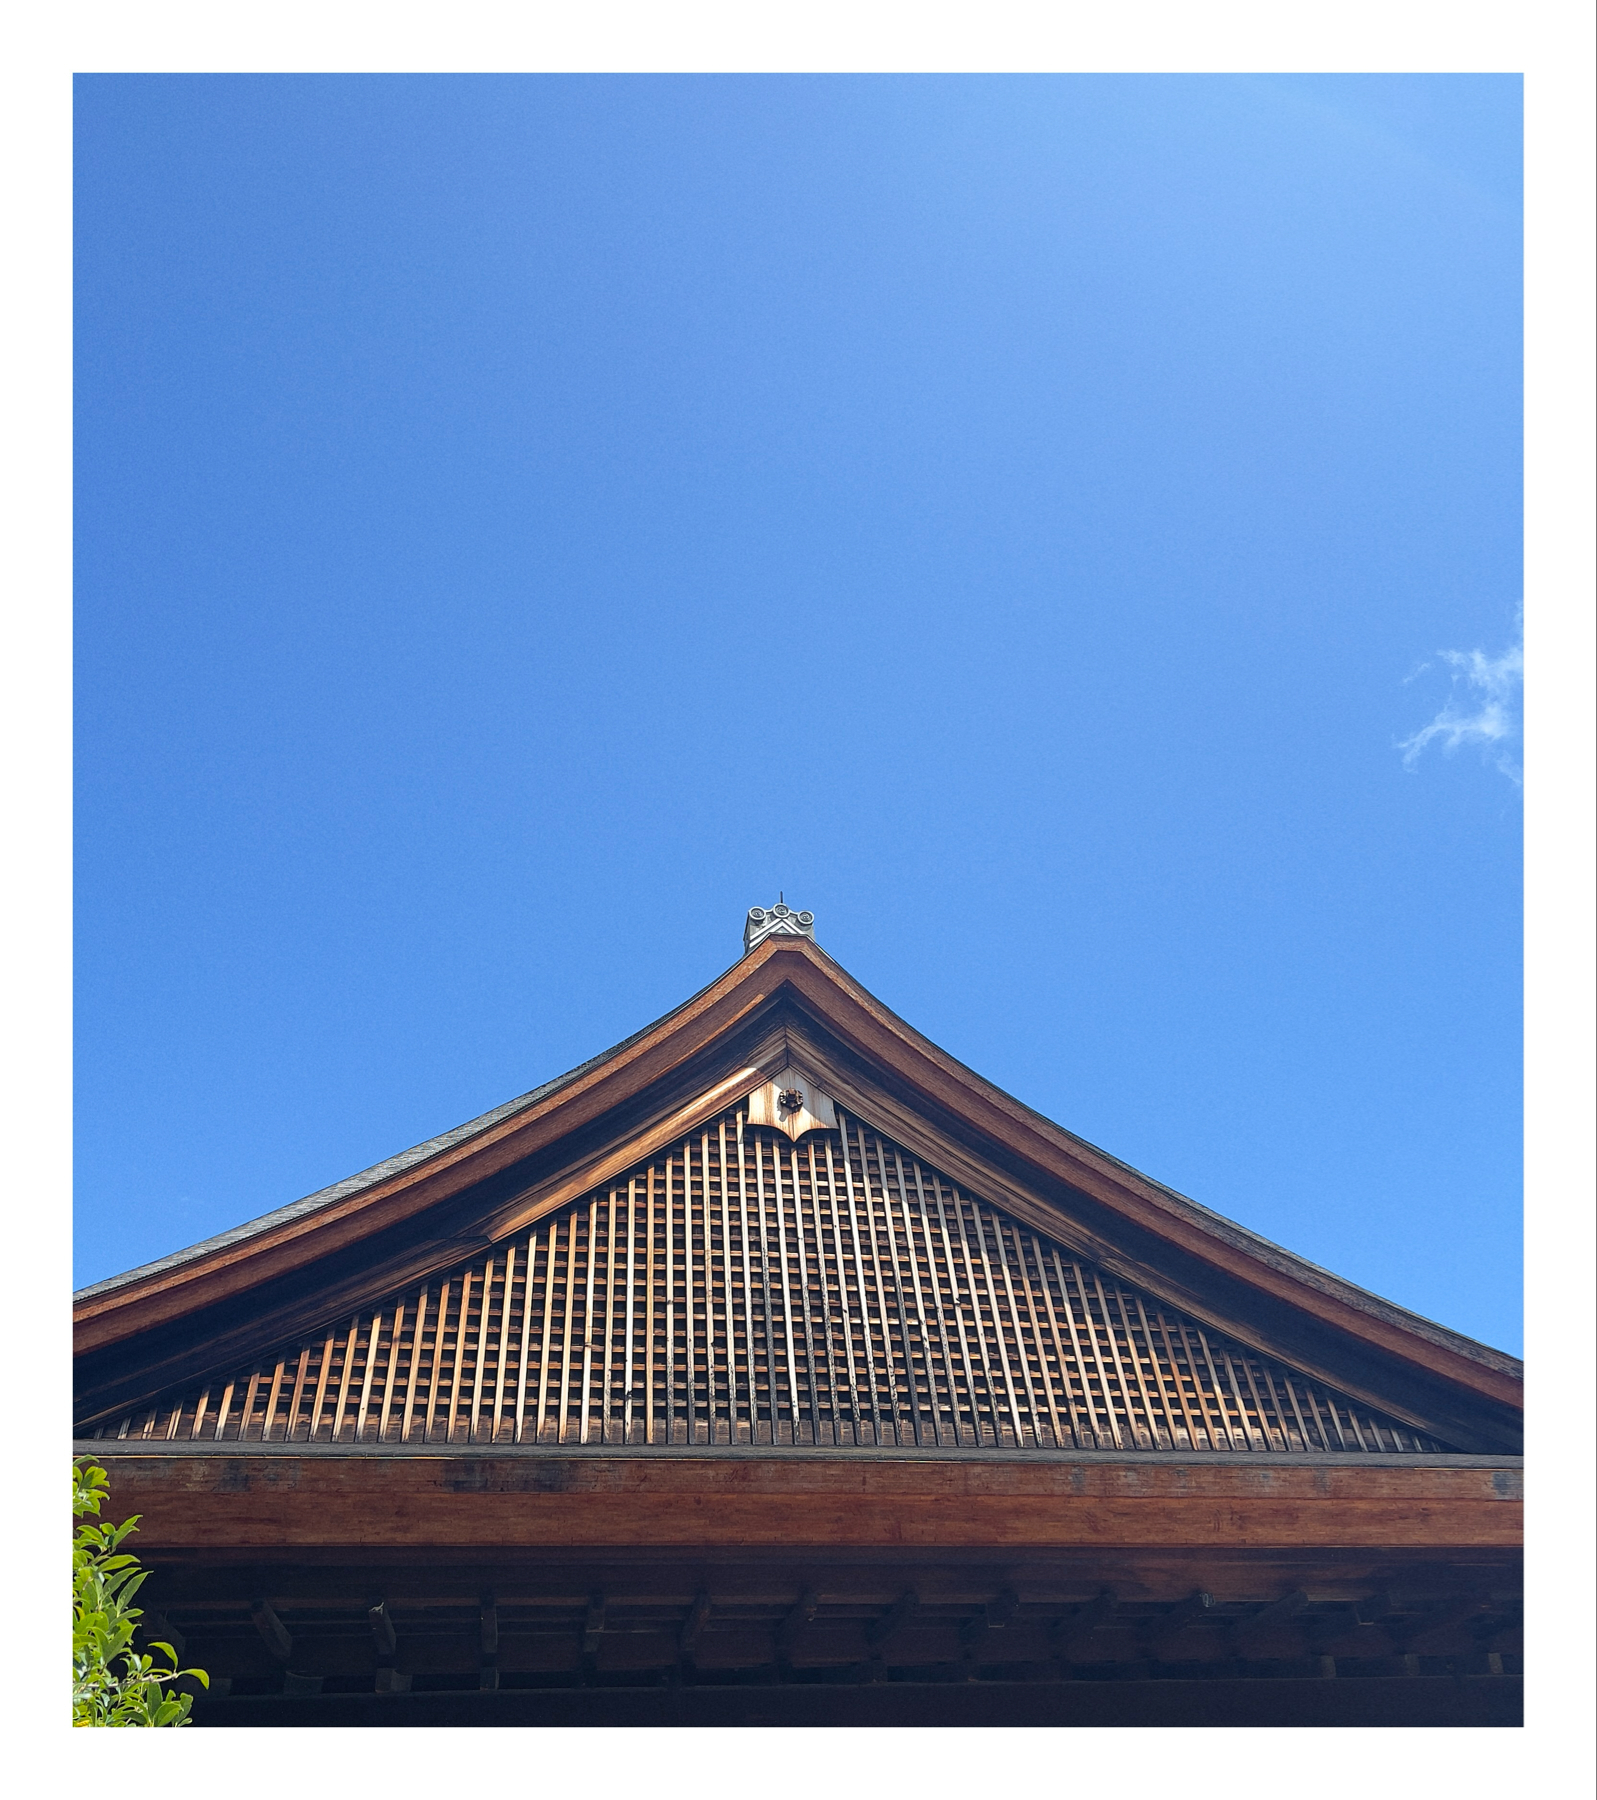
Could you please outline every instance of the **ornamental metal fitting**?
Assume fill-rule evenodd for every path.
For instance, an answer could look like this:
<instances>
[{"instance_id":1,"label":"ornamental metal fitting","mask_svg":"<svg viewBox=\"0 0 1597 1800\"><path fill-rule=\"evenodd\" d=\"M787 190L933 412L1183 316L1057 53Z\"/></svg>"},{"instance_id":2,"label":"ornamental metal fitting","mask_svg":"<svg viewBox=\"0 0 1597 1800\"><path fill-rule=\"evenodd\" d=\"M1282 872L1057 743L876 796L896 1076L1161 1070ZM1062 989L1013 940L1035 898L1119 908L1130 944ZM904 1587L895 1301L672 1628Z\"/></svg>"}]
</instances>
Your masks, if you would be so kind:
<instances>
[{"instance_id":1,"label":"ornamental metal fitting","mask_svg":"<svg viewBox=\"0 0 1597 1800\"><path fill-rule=\"evenodd\" d=\"M770 937L804 937L814 940L814 914L808 911L793 911L780 900L771 908L754 907L749 910L744 931L744 955Z\"/></svg>"},{"instance_id":2,"label":"ornamental metal fitting","mask_svg":"<svg viewBox=\"0 0 1597 1800\"><path fill-rule=\"evenodd\" d=\"M747 1095L747 1118L749 1124L771 1126L784 1132L795 1142L808 1131L819 1129L835 1130L839 1128L834 1102L802 1072L789 1063L778 1074Z\"/></svg>"}]
</instances>

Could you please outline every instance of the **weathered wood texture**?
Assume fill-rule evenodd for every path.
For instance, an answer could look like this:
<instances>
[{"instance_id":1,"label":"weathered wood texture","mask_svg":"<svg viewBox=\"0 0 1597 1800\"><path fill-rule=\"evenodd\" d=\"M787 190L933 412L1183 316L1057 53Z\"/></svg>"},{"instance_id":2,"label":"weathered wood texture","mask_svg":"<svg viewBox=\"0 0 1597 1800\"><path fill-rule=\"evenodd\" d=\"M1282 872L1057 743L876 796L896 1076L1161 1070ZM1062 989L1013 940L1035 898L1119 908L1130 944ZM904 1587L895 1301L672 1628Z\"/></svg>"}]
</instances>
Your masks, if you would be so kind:
<instances>
[{"instance_id":1,"label":"weathered wood texture","mask_svg":"<svg viewBox=\"0 0 1597 1800\"><path fill-rule=\"evenodd\" d=\"M118 1508L141 1513L140 1555L202 1546L207 1553L381 1545L387 1552L435 1547L792 1547L1008 1550L1215 1547L1231 1552L1303 1547L1320 1554L1346 1549L1513 1552L1521 1542L1522 1506L1517 1470L1389 1464L1044 1462L806 1457L796 1458L375 1455L175 1455L119 1453L110 1462Z\"/></svg>"},{"instance_id":2,"label":"weathered wood texture","mask_svg":"<svg viewBox=\"0 0 1597 1800\"><path fill-rule=\"evenodd\" d=\"M863 1122L840 1114L840 1130L810 1132L798 1143L732 1109L556 1214L438 1278L407 1288L243 1368L222 1371L135 1413L88 1422L85 1435L122 1441L413 1444L913 1446L1366 1454L1433 1453L1445 1448L1433 1437L1257 1352L1139 1291L966 1191Z\"/></svg>"}]
</instances>

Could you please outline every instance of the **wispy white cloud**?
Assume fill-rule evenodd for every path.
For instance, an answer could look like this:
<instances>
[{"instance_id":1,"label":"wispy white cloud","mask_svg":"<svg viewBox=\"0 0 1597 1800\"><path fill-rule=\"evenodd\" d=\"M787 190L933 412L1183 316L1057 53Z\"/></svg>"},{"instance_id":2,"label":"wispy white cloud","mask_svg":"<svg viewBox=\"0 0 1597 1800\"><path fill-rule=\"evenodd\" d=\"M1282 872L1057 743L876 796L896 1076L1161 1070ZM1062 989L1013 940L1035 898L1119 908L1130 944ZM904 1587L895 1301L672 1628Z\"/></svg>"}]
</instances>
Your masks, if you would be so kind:
<instances>
[{"instance_id":1,"label":"wispy white cloud","mask_svg":"<svg viewBox=\"0 0 1597 1800\"><path fill-rule=\"evenodd\" d=\"M1523 672L1522 619L1515 620L1521 631L1518 640L1500 656L1492 657L1478 649L1467 652L1444 650L1437 654L1452 671L1452 693L1431 722L1398 744L1406 768L1413 769L1421 755L1435 743L1448 755L1467 745L1481 746L1487 760L1518 785L1522 783L1522 772L1514 750L1520 739Z\"/></svg>"}]
</instances>

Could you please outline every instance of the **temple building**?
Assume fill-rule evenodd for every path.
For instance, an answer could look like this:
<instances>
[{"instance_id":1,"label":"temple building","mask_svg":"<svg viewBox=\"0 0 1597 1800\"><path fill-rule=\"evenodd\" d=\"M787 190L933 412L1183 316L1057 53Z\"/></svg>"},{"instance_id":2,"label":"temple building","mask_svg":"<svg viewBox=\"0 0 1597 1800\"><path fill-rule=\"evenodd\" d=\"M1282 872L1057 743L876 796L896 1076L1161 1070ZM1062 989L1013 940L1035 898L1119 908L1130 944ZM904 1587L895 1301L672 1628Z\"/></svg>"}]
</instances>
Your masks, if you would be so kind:
<instances>
[{"instance_id":1,"label":"temple building","mask_svg":"<svg viewBox=\"0 0 1597 1800\"><path fill-rule=\"evenodd\" d=\"M1517 1724L1520 1717L1521 1364L1310 1265L1130 1168L1005 1095L893 1015L816 944L812 915L780 905L749 911L741 960L670 1014L566 1075L322 1192L75 1296L77 1444L110 1470L113 1516L139 1513L148 1630L214 1677L196 1724Z\"/></svg>"}]
</instances>

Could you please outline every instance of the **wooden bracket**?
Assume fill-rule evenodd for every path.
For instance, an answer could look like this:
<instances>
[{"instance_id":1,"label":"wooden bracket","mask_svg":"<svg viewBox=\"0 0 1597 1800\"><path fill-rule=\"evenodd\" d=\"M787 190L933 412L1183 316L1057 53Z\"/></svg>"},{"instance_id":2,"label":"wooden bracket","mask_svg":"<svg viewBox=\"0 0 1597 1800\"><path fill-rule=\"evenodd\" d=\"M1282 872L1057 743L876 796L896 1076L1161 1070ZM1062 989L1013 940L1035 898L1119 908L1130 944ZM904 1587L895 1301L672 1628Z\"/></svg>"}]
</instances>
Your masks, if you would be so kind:
<instances>
[{"instance_id":1,"label":"wooden bracket","mask_svg":"<svg viewBox=\"0 0 1597 1800\"><path fill-rule=\"evenodd\" d=\"M259 1599L251 1603L252 1621L272 1656L285 1665L292 1659L294 1647L294 1641L268 1600Z\"/></svg>"},{"instance_id":2,"label":"wooden bracket","mask_svg":"<svg viewBox=\"0 0 1597 1800\"><path fill-rule=\"evenodd\" d=\"M370 1624L375 1651L379 1658L390 1661L396 1653L397 1635L385 1598L367 1609L367 1617Z\"/></svg>"},{"instance_id":3,"label":"wooden bracket","mask_svg":"<svg viewBox=\"0 0 1597 1800\"><path fill-rule=\"evenodd\" d=\"M713 1603L708 1593L702 1590L696 1596L679 1635L678 1644L679 1660L690 1661L699 1640L708 1623Z\"/></svg>"}]
</instances>

